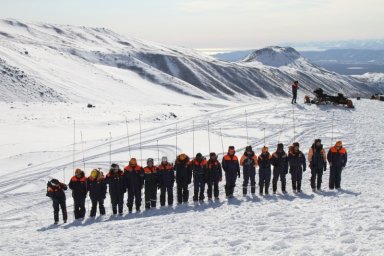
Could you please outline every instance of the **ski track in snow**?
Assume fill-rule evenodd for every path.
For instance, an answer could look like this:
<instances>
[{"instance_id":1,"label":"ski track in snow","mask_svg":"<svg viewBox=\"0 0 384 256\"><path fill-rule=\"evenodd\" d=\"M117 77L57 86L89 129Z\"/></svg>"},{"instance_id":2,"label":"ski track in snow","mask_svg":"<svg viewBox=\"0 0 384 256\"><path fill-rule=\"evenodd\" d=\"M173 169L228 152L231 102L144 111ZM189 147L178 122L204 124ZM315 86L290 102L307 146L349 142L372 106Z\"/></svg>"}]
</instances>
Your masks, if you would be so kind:
<instances>
[{"instance_id":1,"label":"ski track in snow","mask_svg":"<svg viewBox=\"0 0 384 256\"><path fill-rule=\"evenodd\" d=\"M309 185L310 169L303 174L303 194L293 194L289 173L287 179L288 196L282 194L242 198L241 193L242 178L237 180L235 192L236 197L230 200L224 199L223 181L220 185L220 201L174 206L116 217L108 217L111 211L108 196L106 202L107 216L93 220L88 218L81 222L72 220L73 200L67 191L67 207L70 223L53 226L51 201L45 195L45 181L48 176L58 175L65 166L69 171L72 167L70 148L63 148L61 156L31 167L3 175L0 181L0 200L2 204L0 211L0 227L2 234L0 238L0 255L77 255L81 254L108 255L254 255L262 254L283 255L380 255L384 253L384 218L383 195L380 190L384 181L382 173L383 145L383 121L379 113L383 113L384 107L381 102L361 101L356 103L356 110L349 110L331 106L314 106L300 105L294 106L296 125L296 138L305 154L314 138L321 137L327 150L331 141L332 115L334 111L334 140L342 139L348 151L348 163L342 175L342 190L338 192L327 190L329 167L323 178L323 192L312 193ZM266 128L266 140L272 151L275 149L284 118L285 128L280 139L285 144L293 142L292 105L277 101L270 104L255 103L220 109L175 122L143 129L143 150L157 156L156 140L161 140L160 152L174 158L175 145L172 145L175 135L175 125L178 125L180 142L178 152L192 150L183 143L183 137L190 137L192 132L192 120L194 120L196 133L203 134L195 144L206 142L206 122L210 119L212 143L220 143L220 127L224 134L224 149L233 142L238 149L246 145L244 112L247 108L250 140L257 155L263 143L263 129ZM87 166L98 164L105 166L109 164L107 147L108 141L102 142L94 141L85 151ZM112 158L127 154L127 137L123 135L113 140ZM138 133L131 133L131 150L137 150L139 146ZM81 153L77 153L76 158L81 164ZM91 206L87 198L87 216ZM314 125L314 120L320 120L318 125ZM190 195L194 191L190 185ZM236 154L241 155L242 149Z\"/></svg>"}]
</instances>

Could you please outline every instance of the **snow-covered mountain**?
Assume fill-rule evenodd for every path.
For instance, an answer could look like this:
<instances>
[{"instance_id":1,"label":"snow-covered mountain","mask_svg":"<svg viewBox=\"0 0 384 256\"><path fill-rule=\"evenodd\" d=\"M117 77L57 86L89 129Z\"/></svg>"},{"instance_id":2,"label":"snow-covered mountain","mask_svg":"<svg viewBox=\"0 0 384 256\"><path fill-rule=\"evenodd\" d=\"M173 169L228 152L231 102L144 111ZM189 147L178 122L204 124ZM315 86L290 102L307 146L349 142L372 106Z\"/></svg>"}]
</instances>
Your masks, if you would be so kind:
<instances>
[{"instance_id":1,"label":"snow-covered mountain","mask_svg":"<svg viewBox=\"0 0 384 256\"><path fill-rule=\"evenodd\" d=\"M289 96L291 80L300 80L304 91L311 91L315 88L322 87L329 92L342 92L346 94L372 94L378 88L369 86L356 79L339 75L322 69L309 63L299 56L296 51L290 48L268 48L261 51L263 57L260 62L268 65L255 65L255 62L246 61L235 63L227 63L201 54L193 50L179 47L168 47L153 43L119 35L107 29L45 24L41 23L25 23L14 20L0 20L0 47L1 101L59 101L78 102L88 100L107 102L122 100L140 101L152 98L159 93L173 95L174 100L212 99L212 98L240 100L252 97ZM287 51L291 51L291 57L297 58L291 64L287 58ZM276 60L288 65L282 66L271 65ZM153 100L161 101L161 96ZM267 59L273 55L272 61ZM169 89L164 91L163 87Z\"/></svg>"}]
</instances>

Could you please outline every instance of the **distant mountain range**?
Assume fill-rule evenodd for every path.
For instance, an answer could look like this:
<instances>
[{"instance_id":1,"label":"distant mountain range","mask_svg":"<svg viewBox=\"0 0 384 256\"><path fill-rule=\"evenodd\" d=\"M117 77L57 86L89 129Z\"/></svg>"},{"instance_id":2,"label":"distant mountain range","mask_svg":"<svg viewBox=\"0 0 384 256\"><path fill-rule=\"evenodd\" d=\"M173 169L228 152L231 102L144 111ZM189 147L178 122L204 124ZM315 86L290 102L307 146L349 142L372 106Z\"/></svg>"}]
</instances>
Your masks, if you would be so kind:
<instances>
[{"instance_id":1,"label":"distant mountain range","mask_svg":"<svg viewBox=\"0 0 384 256\"><path fill-rule=\"evenodd\" d=\"M362 80L358 77L345 76L327 70L309 61L294 49L289 47L269 47L251 52L243 60L236 62L223 61L201 54L195 50L178 47L171 47L119 35L108 29L58 25L39 23L25 23L15 20L0 20L0 101L57 101L76 102L90 100L107 102L126 101L161 101L168 102L198 99L207 100L214 98L237 101L259 97L288 96L291 90L290 85L293 80L299 80L304 91L310 92L318 86L331 93L341 92L348 95L368 95L382 90L381 85L371 84L369 79Z\"/></svg>"}]
</instances>

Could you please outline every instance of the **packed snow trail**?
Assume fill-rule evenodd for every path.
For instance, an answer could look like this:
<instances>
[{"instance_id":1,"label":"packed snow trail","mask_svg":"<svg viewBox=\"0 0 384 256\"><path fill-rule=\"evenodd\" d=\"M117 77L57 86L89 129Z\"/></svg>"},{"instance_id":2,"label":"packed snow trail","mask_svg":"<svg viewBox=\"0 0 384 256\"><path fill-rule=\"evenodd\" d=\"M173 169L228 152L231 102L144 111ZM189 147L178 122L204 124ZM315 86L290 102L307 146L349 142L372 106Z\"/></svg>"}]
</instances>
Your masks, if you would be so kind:
<instances>
[{"instance_id":1,"label":"packed snow trail","mask_svg":"<svg viewBox=\"0 0 384 256\"><path fill-rule=\"evenodd\" d=\"M382 186L384 181L382 160L384 155L383 131L384 127L383 116L384 105L380 102L364 100L357 102L355 111L331 106L313 106L301 105L295 106L297 140L305 154L314 138L320 137L327 151L331 140L332 113L335 112L334 129L334 140L341 139L348 151L349 160L342 176L342 190L338 192L327 190L329 168L323 178L323 192L312 193L309 184L310 170L303 174L303 194L293 194L289 174L287 180L288 196L283 194L242 198L241 193L242 178L238 179L234 199L224 199L223 181L220 185L220 202L206 202L201 205L190 204L151 210L115 218L108 217L111 212L107 195L107 216L94 220L87 218L82 222L72 221L72 199L67 191L69 223L58 226L50 225L53 221L51 202L45 195L45 182L49 175L60 175L51 170L66 163L61 160L53 161L43 168L32 168L1 177L1 197L2 207L0 214L1 232L8 235L1 236L0 255L33 255L37 253L49 255L77 255L81 254L110 255L226 255L230 254L247 255L264 254L285 255L379 255L384 253L383 237L384 221L381 217L384 212ZM202 115L194 119L196 124L201 121L201 137L195 142L206 145L206 131L203 125L207 119L223 129L225 150L230 143L239 148L244 147L246 142L244 126L244 108L248 111L251 140L257 155L263 143L263 128L267 129L267 141L271 151L275 149L284 116L286 125L281 140L285 145L292 142L293 132L291 110L291 105L277 102L262 107L261 103ZM172 150L174 132L171 125L154 129L146 128L145 140L146 150L153 149L150 153L156 155L155 144L157 137L164 136L162 154ZM192 120L178 123L178 127L187 131L180 135L180 149L188 153L190 149L183 139L191 132ZM107 163L107 149L88 152L90 169L92 162ZM117 157L126 148L126 138L122 136L114 145ZM137 145L137 135L132 135L132 146ZM217 137L215 143L215 150L222 147ZM319 120L318 124L314 124L314 120Z\"/></svg>"}]
</instances>

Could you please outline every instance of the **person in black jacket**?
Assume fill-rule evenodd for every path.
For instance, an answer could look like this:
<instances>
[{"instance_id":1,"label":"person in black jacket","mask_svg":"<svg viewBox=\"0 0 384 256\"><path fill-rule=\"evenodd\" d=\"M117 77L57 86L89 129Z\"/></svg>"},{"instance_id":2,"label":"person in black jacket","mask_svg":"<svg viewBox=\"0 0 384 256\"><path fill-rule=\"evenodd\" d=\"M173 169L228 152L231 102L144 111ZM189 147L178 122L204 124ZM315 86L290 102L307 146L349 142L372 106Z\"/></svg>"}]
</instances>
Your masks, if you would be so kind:
<instances>
[{"instance_id":1,"label":"person in black jacket","mask_svg":"<svg viewBox=\"0 0 384 256\"><path fill-rule=\"evenodd\" d=\"M64 191L67 190L67 185L64 184L60 182L56 179L53 179L47 183L47 191L46 196L50 197L52 199L54 212L54 224L58 224L59 220L59 211L61 207L63 218L64 223L66 223L67 221L66 198L65 193Z\"/></svg>"},{"instance_id":2,"label":"person in black jacket","mask_svg":"<svg viewBox=\"0 0 384 256\"><path fill-rule=\"evenodd\" d=\"M132 213L132 211L134 200L135 202L136 208L136 212L140 212L141 202L141 195L142 197L141 191L143 187L144 183L144 173L142 167L137 164L137 159L133 158L129 161L129 165L124 168L124 176L125 184L128 194L127 206L128 206L129 213Z\"/></svg>"},{"instance_id":3,"label":"person in black jacket","mask_svg":"<svg viewBox=\"0 0 384 256\"><path fill-rule=\"evenodd\" d=\"M223 157L222 162L222 167L225 173L226 182L225 187L226 195L229 199L233 197L234 189L236 185L236 181L237 177L240 178L240 167L238 159L236 155L235 154L235 147L233 146L229 146L228 151L228 153Z\"/></svg>"},{"instance_id":4,"label":"person in black jacket","mask_svg":"<svg viewBox=\"0 0 384 256\"><path fill-rule=\"evenodd\" d=\"M87 179L84 173L81 169L76 169L75 174L71 179L69 185L69 187L72 191L72 196L74 200L74 209L75 219L81 219L85 217L86 210L85 206L85 202L87 194Z\"/></svg>"},{"instance_id":5,"label":"person in black jacket","mask_svg":"<svg viewBox=\"0 0 384 256\"><path fill-rule=\"evenodd\" d=\"M192 171L193 175L194 185L194 192L193 201L195 202L199 200L199 201L203 201L204 199L204 193L206 180L207 170L207 162L204 158L201 153L197 153L195 159L192 161L191 166Z\"/></svg>"},{"instance_id":6,"label":"person in black jacket","mask_svg":"<svg viewBox=\"0 0 384 256\"><path fill-rule=\"evenodd\" d=\"M293 192L297 192L301 193L302 192L301 187L301 183L303 174L306 170L306 159L304 153L302 153L299 149L299 142L294 142L293 145L292 151L289 152L288 157L289 168L292 180L292 184Z\"/></svg>"},{"instance_id":7,"label":"person in black jacket","mask_svg":"<svg viewBox=\"0 0 384 256\"><path fill-rule=\"evenodd\" d=\"M156 208L157 195L158 179L157 168L154 164L154 160L152 158L148 158L147 161L147 165L144 169L145 190L145 208L148 209L152 208Z\"/></svg>"},{"instance_id":8,"label":"person in black jacket","mask_svg":"<svg viewBox=\"0 0 384 256\"><path fill-rule=\"evenodd\" d=\"M311 187L314 192L316 189L320 191L321 189L322 180L323 172L325 172L327 167L327 156L320 139L316 139L314 143L309 150L308 155L308 161L310 162L309 166L311 170Z\"/></svg>"},{"instance_id":9,"label":"person in black jacket","mask_svg":"<svg viewBox=\"0 0 384 256\"><path fill-rule=\"evenodd\" d=\"M167 157L162 157L162 161L158 168L159 187L160 191L160 204L161 206L165 206L166 196L167 193L168 195L168 206L172 206L173 204L173 190L175 179L174 168L172 164L168 162Z\"/></svg>"},{"instance_id":10,"label":"person in black jacket","mask_svg":"<svg viewBox=\"0 0 384 256\"><path fill-rule=\"evenodd\" d=\"M105 182L108 184L109 188L109 192L111 200L112 208L113 215L116 215L118 209L119 215L123 215L124 194L126 190L125 188L124 175L123 171L120 168L118 164L114 163L115 164L112 164L109 172L106 176Z\"/></svg>"},{"instance_id":11,"label":"person in black jacket","mask_svg":"<svg viewBox=\"0 0 384 256\"><path fill-rule=\"evenodd\" d=\"M207 192L208 200L212 200L212 186L213 188L213 192L215 200L219 200L219 184L222 180L222 168L220 163L217 159L217 156L215 152L211 152L213 153L210 153L210 157L207 163L207 175L206 179L207 185Z\"/></svg>"},{"instance_id":12,"label":"person in black jacket","mask_svg":"<svg viewBox=\"0 0 384 256\"><path fill-rule=\"evenodd\" d=\"M188 185L191 184L192 175L192 171L190 167L190 162L189 157L185 154L180 154L177 158L175 164L176 177L177 189L177 198L178 204L185 203L187 203L189 199L189 194Z\"/></svg>"},{"instance_id":13,"label":"person in black jacket","mask_svg":"<svg viewBox=\"0 0 384 256\"><path fill-rule=\"evenodd\" d=\"M264 146L262 149L262 153L258 156L259 174L259 192L261 196L263 193L263 189L265 189L265 195L269 195L269 189L271 177L271 167L272 157L269 151L268 147Z\"/></svg>"},{"instance_id":14,"label":"person in black jacket","mask_svg":"<svg viewBox=\"0 0 384 256\"><path fill-rule=\"evenodd\" d=\"M92 203L91 214L90 212L90 217L95 217L98 203L99 207L100 215L105 215L105 212L104 201L106 197L107 185L106 185L103 173L99 170L95 169L93 170L92 170L91 174L88 178L87 183L89 194Z\"/></svg>"},{"instance_id":15,"label":"person in black jacket","mask_svg":"<svg viewBox=\"0 0 384 256\"><path fill-rule=\"evenodd\" d=\"M272 154L272 157L271 162L274 167L273 170L273 177L272 181L273 189L273 193L276 194L277 188L277 183L280 177L282 193L287 193L286 190L286 175L288 172L288 157L284 150L284 146L281 142L277 145L277 149L276 152Z\"/></svg>"}]
</instances>

